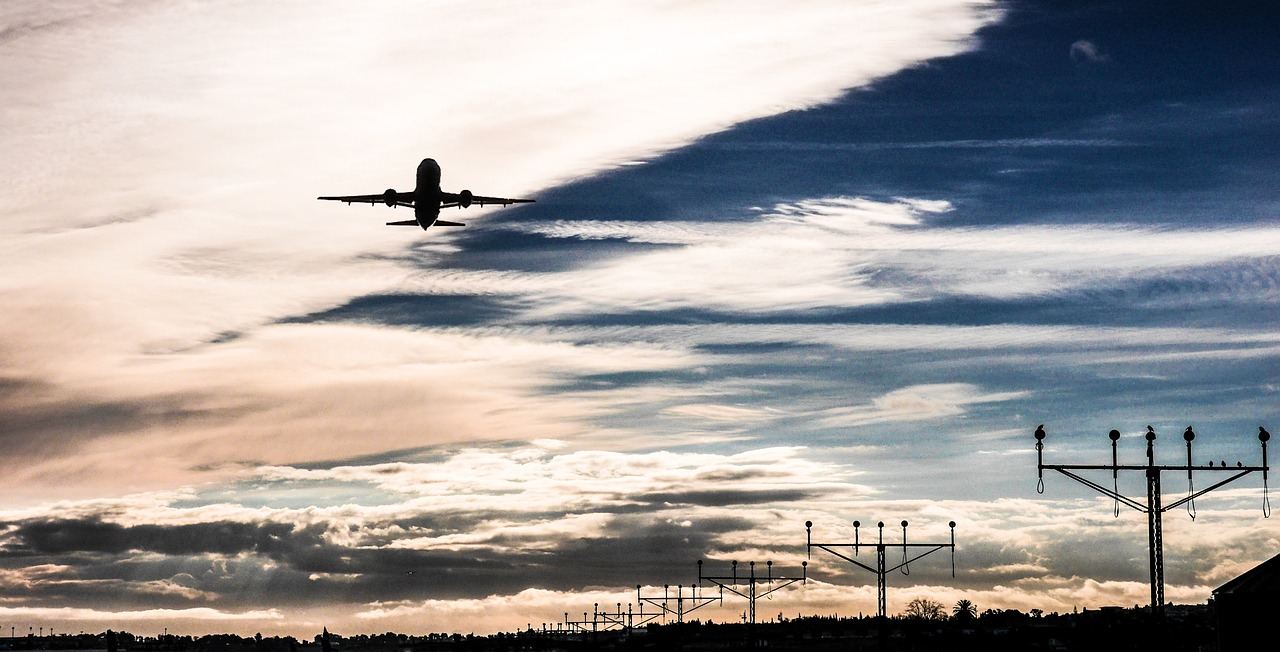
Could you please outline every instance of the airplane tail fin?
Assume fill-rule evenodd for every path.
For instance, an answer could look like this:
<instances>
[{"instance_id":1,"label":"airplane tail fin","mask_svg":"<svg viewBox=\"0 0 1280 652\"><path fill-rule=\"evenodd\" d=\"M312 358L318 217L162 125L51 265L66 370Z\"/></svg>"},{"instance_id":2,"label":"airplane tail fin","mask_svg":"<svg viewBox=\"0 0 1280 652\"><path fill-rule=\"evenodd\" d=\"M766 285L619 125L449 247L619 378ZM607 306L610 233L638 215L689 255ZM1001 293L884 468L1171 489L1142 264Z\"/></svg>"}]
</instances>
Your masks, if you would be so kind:
<instances>
[{"instance_id":1,"label":"airplane tail fin","mask_svg":"<svg viewBox=\"0 0 1280 652\"><path fill-rule=\"evenodd\" d=\"M435 226L450 226L461 227L466 225L462 223L449 221L437 219L433 224Z\"/></svg>"}]
</instances>

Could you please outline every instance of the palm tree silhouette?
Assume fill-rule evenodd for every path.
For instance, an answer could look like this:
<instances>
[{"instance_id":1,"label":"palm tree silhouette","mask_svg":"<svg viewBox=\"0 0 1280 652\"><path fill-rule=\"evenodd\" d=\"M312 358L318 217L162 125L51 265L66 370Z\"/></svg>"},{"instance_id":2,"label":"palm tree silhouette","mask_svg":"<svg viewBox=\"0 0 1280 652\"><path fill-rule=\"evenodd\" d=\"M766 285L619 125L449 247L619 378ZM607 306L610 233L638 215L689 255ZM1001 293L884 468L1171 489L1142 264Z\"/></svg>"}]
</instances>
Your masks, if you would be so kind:
<instances>
[{"instance_id":1,"label":"palm tree silhouette","mask_svg":"<svg viewBox=\"0 0 1280 652\"><path fill-rule=\"evenodd\" d=\"M962 599L958 601L953 609L953 617L958 621L968 621L977 617L977 606L968 599Z\"/></svg>"}]
</instances>

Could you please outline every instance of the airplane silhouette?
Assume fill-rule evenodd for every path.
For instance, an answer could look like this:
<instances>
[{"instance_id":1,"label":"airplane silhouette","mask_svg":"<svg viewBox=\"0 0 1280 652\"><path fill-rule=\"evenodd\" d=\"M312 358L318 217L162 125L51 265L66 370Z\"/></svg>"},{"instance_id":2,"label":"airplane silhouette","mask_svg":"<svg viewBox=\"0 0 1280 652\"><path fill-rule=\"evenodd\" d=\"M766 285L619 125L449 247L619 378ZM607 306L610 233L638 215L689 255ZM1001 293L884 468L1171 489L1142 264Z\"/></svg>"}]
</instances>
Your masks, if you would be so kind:
<instances>
[{"instance_id":1,"label":"airplane silhouette","mask_svg":"<svg viewBox=\"0 0 1280 652\"><path fill-rule=\"evenodd\" d=\"M420 226L424 231L432 226L466 226L461 223L438 219L441 208L495 205L507 205L521 203L533 203L534 199L512 199L474 195L470 190L462 190L459 194L444 192L440 189L441 168L433 158L425 158L417 167L415 191L409 192L398 192L391 188L380 194L344 196L319 196L318 200L331 200L352 203L384 204L390 207L404 206L414 208L415 220L387 222L387 226Z\"/></svg>"}]
</instances>

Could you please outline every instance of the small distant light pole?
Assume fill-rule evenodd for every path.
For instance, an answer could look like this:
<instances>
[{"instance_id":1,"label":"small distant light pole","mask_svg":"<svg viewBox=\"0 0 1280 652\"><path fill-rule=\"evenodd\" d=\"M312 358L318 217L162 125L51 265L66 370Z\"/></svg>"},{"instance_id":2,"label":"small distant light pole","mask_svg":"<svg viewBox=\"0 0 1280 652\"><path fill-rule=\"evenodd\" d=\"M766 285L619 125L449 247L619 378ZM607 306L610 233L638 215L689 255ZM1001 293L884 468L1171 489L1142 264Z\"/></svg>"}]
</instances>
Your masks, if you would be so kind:
<instances>
[{"instance_id":1,"label":"small distant light pole","mask_svg":"<svg viewBox=\"0 0 1280 652\"><path fill-rule=\"evenodd\" d=\"M1037 492L1044 493L1043 473L1045 469L1056 471L1115 500L1114 515L1119 516L1121 503L1148 516L1149 562L1151 602L1151 613L1157 617L1164 614L1164 572L1162 518L1164 512L1186 505L1190 517L1194 520L1196 513L1194 500L1198 497L1254 472L1261 472L1263 481L1263 518L1270 517L1268 480L1267 443L1271 435L1260 426L1258 437L1261 444L1262 464L1258 466L1245 466L1238 462L1232 468L1224 461L1217 467L1211 461L1206 465L1193 465L1191 444L1196 437L1192 427L1188 426L1183 435L1186 446L1186 465L1156 465L1154 458L1154 442L1157 436L1154 427L1148 426L1145 434L1147 463L1143 465L1119 465L1117 448L1120 432L1114 429L1109 432L1112 450L1112 465L1048 464L1043 463L1043 451L1046 432L1042 423L1035 431L1038 471ZM1166 471L1187 472L1188 496L1167 505L1162 505L1161 473ZM1146 477L1147 499L1145 504L1124 495L1118 490L1118 475L1120 471L1143 471ZM1229 477L1199 491L1194 489L1194 471L1214 473L1231 473ZM1112 471L1113 487L1109 489L1074 472L1090 470Z\"/></svg>"}]
</instances>

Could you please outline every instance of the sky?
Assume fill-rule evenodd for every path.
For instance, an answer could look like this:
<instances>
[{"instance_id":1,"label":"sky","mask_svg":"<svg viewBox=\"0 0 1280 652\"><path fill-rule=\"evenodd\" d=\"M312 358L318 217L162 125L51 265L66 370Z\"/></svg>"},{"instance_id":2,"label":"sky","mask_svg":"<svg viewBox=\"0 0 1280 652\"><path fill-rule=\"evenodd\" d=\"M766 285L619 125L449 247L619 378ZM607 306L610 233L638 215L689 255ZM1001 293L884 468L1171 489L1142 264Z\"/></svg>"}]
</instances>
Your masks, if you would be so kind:
<instances>
[{"instance_id":1,"label":"sky","mask_svg":"<svg viewBox=\"0 0 1280 652\"><path fill-rule=\"evenodd\" d=\"M1158 460L1183 461L1182 429L1195 426L1197 461L1260 462L1256 427L1280 428L1280 335L1273 326L1280 298L1280 43L1277 11L1260 3L891 1L458 3L18 2L0 6L0 443L10 462L0 482L0 627L284 634L509 630L622 601L697 579L696 559L717 571L751 559L793 574L805 558L804 520L821 540L852 539L852 521L909 522L910 541L945 540L956 520L956 576L942 553L888 579L890 613L917 597L1046 612L1147 602L1145 518L1056 475L1038 492L1032 431L1046 423L1046 462L1106 463L1108 430L1119 429L1121 461L1141 462L1147 424L1156 427ZM1213 588L1277 552L1280 529L1262 514L1262 482L1253 475L1165 516L1167 596L1177 603L1205 602ZM439 160L444 190L538 198L535 205L447 212L466 229L388 229L392 208L316 203L315 195L410 190L419 159ZM805 583L776 593L759 613L874 613L874 577L815 554ZM719 621L739 618L744 605L730 600L703 613ZM1167 501L1186 495L1182 478L1167 477ZM1140 497L1138 478L1119 486Z\"/></svg>"}]
</instances>

